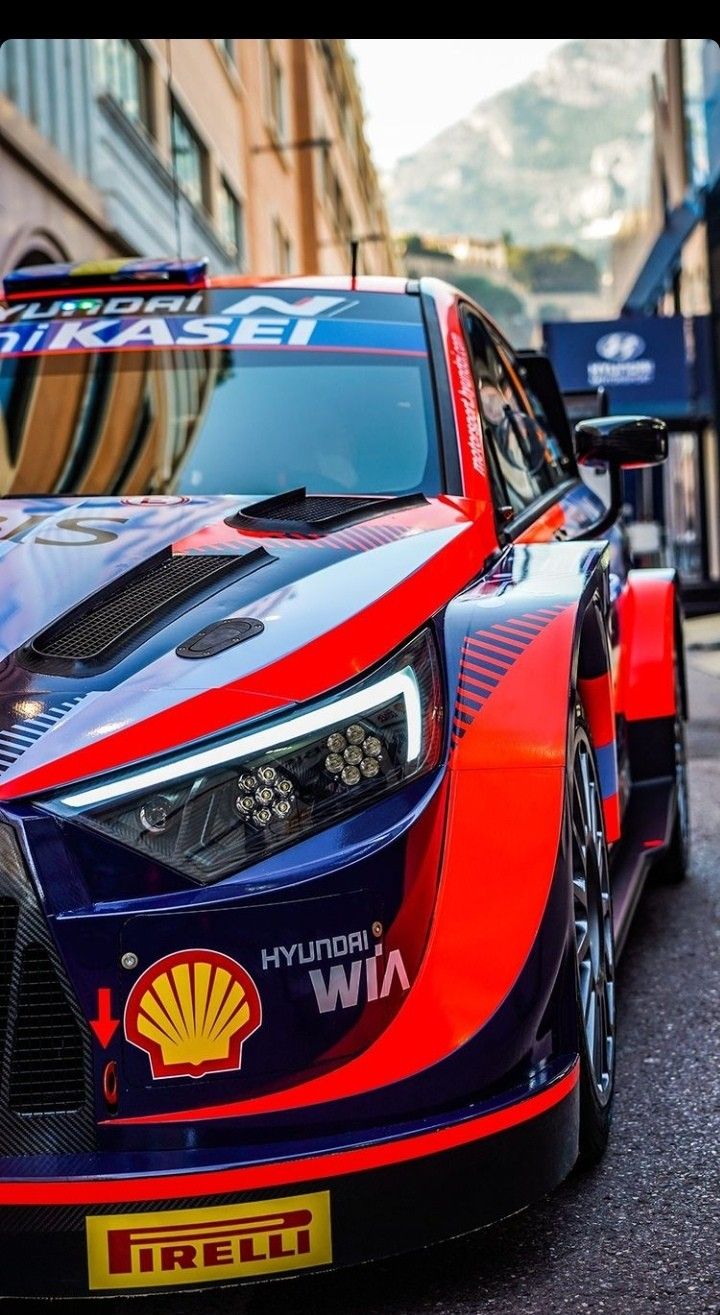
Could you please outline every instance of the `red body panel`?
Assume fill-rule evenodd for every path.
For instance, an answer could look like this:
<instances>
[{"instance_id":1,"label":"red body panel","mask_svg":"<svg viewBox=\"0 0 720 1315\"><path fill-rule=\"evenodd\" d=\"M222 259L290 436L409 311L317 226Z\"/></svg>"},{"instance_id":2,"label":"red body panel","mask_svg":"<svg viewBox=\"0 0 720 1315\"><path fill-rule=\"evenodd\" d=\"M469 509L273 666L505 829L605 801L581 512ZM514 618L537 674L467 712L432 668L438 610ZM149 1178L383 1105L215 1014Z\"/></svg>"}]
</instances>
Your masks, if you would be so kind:
<instances>
[{"instance_id":1,"label":"red body panel","mask_svg":"<svg viewBox=\"0 0 720 1315\"><path fill-rule=\"evenodd\" d=\"M460 747L454 752L452 765L455 771L483 768L499 769L565 766L567 722L576 609L568 606L549 619L544 629L530 631L519 618L497 626L498 642L519 650L512 666L484 704L482 712L465 731ZM543 698L530 701L527 696L528 689L543 689ZM472 648L468 646L465 659L466 669L472 673ZM484 648L491 642L483 635Z\"/></svg>"},{"instance_id":2,"label":"red body panel","mask_svg":"<svg viewBox=\"0 0 720 1315\"><path fill-rule=\"evenodd\" d=\"M619 605L621 649L618 696L618 710L623 712L629 721L671 716L676 712L676 695L673 663L675 646L676 596L673 572L664 570L634 570L629 572L627 585L621 596Z\"/></svg>"}]
</instances>

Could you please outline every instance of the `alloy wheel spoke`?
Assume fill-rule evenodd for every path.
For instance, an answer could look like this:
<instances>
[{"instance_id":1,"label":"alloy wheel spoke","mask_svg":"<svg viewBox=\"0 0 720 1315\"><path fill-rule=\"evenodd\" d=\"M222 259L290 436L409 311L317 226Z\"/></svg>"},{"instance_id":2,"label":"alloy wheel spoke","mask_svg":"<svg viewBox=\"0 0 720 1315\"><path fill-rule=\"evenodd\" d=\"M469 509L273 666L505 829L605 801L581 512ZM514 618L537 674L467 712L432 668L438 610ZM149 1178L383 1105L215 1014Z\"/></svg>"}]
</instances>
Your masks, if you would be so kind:
<instances>
[{"instance_id":1,"label":"alloy wheel spoke","mask_svg":"<svg viewBox=\"0 0 720 1315\"><path fill-rule=\"evenodd\" d=\"M596 809L594 791L594 783L591 778L590 771L590 761L588 753L583 753L581 760L581 770L583 785L583 796L585 825L589 837L595 828L596 816Z\"/></svg>"},{"instance_id":2,"label":"alloy wheel spoke","mask_svg":"<svg viewBox=\"0 0 720 1315\"><path fill-rule=\"evenodd\" d=\"M606 981L612 982L614 975L613 940L612 933L612 924L609 920L606 926L604 940L604 966Z\"/></svg>"},{"instance_id":3,"label":"alloy wheel spoke","mask_svg":"<svg viewBox=\"0 0 720 1315\"><path fill-rule=\"evenodd\" d=\"M593 993L593 981L590 962L588 958L580 967L580 992L581 1004L584 1020L587 1016Z\"/></svg>"},{"instance_id":4,"label":"alloy wheel spoke","mask_svg":"<svg viewBox=\"0 0 720 1315\"><path fill-rule=\"evenodd\" d=\"M605 1064L605 1040L606 1030L604 1014L604 996L598 983L596 1001L596 1023L594 1037L594 1054L593 1065L597 1084L602 1088Z\"/></svg>"},{"instance_id":5,"label":"alloy wheel spoke","mask_svg":"<svg viewBox=\"0 0 720 1315\"><path fill-rule=\"evenodd\" d=\"M593 760L584 745L580 745L575 761L571 819L573 901L580 1004L587 1056L594 1086L601 1099L607 1099L610 1093L614 1051L615 1003L612 912L607 851L605 846L602 801Z\"/></svg>"},{"instance_id":6,"label":"alloy wheel spoke","mask_svg":"<svg viewBox=\"0 0 720 1315\"><path fill-rule=\"evenodd\" d=\"M588 1053L590 1057L594 1068L595 1066L595 1039L597 1027L597 997L592 982L591 985L585 1010L585 1025Z\"/></svg>"},{"instance_id":7,"label":"alloy wheel spoke","mask_svg":"<svg viewBox=\"0 0 720 1315\"><path fill-rule=\"evenodd\" d=\"M607 1027L608 1038L613 1039L615 1031L615 990L614 985L611 981L607 981L605 989L606 1005Z\"/></svg>"},{"instance_id":8,"label":"alloy wheel spoke","mask_svg":"<svg viewBox=\"0 0 720 1315\"><path fill-rule=\"evenodd\" d=\"M588 925L586 921L576 920L576 940L578 963L583 964L588 957L590 950L590 941Z\"/></svg>"},{"instance_id":9,"label":"alloy wheel spoke","mask_svg":"<svg viewBox=\"0 0 720 1315\"><path fill-rule=\"evenodd\" d=\"M573 837L584 866L586 860L587 846L587 836L584 829L573 816L572 828L573 832Z\"/></svg>"},{"instance_id":10,"label":"alloy wheel spoke","mask_svg":"<svg viewBox=\"0 0 720 1315\"><path fill-rule=\"evenodd\" d=\"M588 900L586 879L584 873L576 873L573 877L573 895L576 906L579 906L580 910L587 910Z\"/></svg>"}]
</instances>

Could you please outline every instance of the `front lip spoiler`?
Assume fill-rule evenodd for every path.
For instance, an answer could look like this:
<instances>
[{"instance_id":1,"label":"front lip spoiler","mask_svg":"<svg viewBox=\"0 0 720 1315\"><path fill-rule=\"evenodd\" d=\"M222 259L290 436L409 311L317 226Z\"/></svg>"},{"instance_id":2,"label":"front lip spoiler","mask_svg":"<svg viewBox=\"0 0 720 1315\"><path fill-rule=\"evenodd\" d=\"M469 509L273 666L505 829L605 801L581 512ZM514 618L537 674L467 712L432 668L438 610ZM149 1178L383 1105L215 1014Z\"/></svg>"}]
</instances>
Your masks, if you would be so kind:
<instances>
[{"instance_id":1,"label":"front lip spoiler","mask_svg":"<svg viewBox=\"0 0 720 1315\"><path fill-rule=\"evenodd\" d=\"M136 1296L172 1290L174 1294L270 1281L300 1270L309 1275L402 1253L494 1223L534 1203L558 1185L572 1170L578 1150L579 1098L576 1063L561 1079L513 1106L516 1122L502 1128L488 1125L498 1114L467 1118L458 1128L475 1129L464 1143L437 1145L437 1131L424 1134L433 1144L425 1153L354 1173L346 1159L334 1177L329 1171L328 1156L312 1158L314 1178L298 1189L231 1191L223 1184L224 1195L193 1196L187 1190L188 1176L170 1175L170 1192L159 1208L139 1179L79 1183L85 1201L91 1188L113 1188L111 1200L119 1205L117 1215L102 1204L76 1205L64 1192L55 1210L33 1205L0 1211L0 1236L8 1257L0 1284L3 1296L71 1298L112 1295L106 1283L90 1289L87 1240L90 1226L103 1228L103 1217L116 1234L146 1221L173 1229L173 1211L181 1211L180 1222L202 1228L208 1207L257 1204L260 1215L267 1204L307 1202L307 1192L326 1194L331 1218L331 1251L306 1266L289 1265L287 1273L233 1271L224 1275L203 1269L202 1277L194 1282L192 1273L167 1285L157 1271L158 1246L152 1251L147 1286L135 1265L126 1284L120 1276L114 1295ZM121 1205L120 1187L133 1192L135 1205ZM281 1182L288 1182L288 1163L277 1166Z\"/></svg>"},{"instance_id":2,"label":"front lip spoiler","mask_svg":"<svg viewBox=\"0 0 720 1315\"><path fill-rule=\"evenodd\" d=\"M330 1179L420 1160L476 1143L538 1118L575 1093L579 1077L579 1064L576 1058L566 1072L545 1088L497 1110L432 1127L399 1138L345 1150L245 1166L190 1172L167 1172L146 1176L123 1176L98 1178L7 1179L0 1183L0 1207L114 1204L211 1196L216 1194L273 1189L311 1181Z\"/></svg>"}]
</instances>

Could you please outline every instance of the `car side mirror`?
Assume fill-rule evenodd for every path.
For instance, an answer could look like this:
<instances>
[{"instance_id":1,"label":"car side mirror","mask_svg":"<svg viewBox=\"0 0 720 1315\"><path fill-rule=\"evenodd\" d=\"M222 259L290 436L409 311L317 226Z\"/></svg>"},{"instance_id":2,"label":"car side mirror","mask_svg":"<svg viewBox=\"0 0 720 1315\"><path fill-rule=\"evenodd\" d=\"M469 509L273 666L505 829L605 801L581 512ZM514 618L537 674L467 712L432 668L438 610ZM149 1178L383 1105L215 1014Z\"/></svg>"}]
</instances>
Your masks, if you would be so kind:
<instances>
[{"instance_id":1,"label":"car side mirror","mask_svg":"<svg viewBox=\"0 0 720 1315\"><path fill-rule=\"evenodd\" d=\"M600 417L581 421L574 428L574 442L577 461L582 465L606 463L610 478L610 503L598 522L583 533L583 537L604 535L618 519L622 498L621 470L658 465L665 461L668 455L668 429L663 420L647 417Z\"/></svg>"},{"instance_id":2,"label":"car side mirror","mask_svg":"<svg viewBox=\"0 0 720 1315\"><path fill-rule=\"evenodd\" d=\"M578 462L582 464L605 463L617 469L660 465L668 457L668 429L663 420L647 417L601 417L596 419L580 421L575 427L574 434L575 450Z\"/></svg>"}]
</instances>

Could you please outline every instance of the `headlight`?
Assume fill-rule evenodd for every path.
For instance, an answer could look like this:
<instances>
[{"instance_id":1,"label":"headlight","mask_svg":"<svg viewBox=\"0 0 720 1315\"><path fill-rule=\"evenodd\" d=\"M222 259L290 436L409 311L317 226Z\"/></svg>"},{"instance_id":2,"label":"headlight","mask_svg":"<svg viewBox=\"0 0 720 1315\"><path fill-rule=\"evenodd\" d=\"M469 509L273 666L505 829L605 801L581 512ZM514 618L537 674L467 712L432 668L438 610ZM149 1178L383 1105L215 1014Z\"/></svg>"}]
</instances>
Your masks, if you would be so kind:
<instances>
[{"instance_id":1,"label":"headlight","mask_svg":"<svg viewBox=\"0 0 720 1315\"><path fill-rule=\"evenodd\" d=\"M69 793L45 805L203 883L234 872L366 806L438 764L442 737L442 706L439 669L434 643L426 630L370 676L321 703L243 733L205 743L200 747Z\"/></svg>"}]
</instances>

